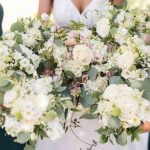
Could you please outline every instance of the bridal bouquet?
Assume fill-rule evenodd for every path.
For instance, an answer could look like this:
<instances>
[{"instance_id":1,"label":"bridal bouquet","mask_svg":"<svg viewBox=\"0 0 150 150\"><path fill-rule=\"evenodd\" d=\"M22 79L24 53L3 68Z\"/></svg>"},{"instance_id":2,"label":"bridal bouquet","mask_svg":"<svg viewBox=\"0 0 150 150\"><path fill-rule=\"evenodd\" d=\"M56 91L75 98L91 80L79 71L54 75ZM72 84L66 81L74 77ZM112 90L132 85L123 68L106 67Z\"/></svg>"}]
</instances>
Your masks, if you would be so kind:
<instances>
[{"instance_id":1,"label":"bridal bouquet","mask_svg":"<svg viewBox=\"0 0 150 150\"><path fill-rule=\"evenodd\" d=\"M79 111L84 112L79 119L98 119L100 128L96 131L100 134L100 142L105 144L108 140L113 143L117 143L121 145L127 144L127 136L131 136L132 140L139 139L138 134L140 133L139 126L143 123L150 121L150 90L150 81L149 77L150 69L150 23L149 25L150 17L148 11L140 12L136 10L130 11L122 9L117 9L110 6L110 10L106 13L100 13L94 28L89 29L80 22L72 22L69 27L63 28L58 28L51 23L48 16L44 14L39 18L31 19L32 18L20 19L12 25L10 31L4 34L0 42L0 93L1 127L5 129L8 134L15 138L18 143L27 143L26 150L39 138L48 137L54 140L61 137L67 131L68 127L76 127L80 126L79 121L73 119L74 114Z\"/></svg>"},{"instance_id":2,"label":"bridal bouquet","mask_svg":"<svg viewBox=\"0 0 150 150\"><path fill-rule=\"evenodd\" d=\"M54 140L60 137L64 132L63 125L64 119L61 114L64 110L70 106L70 96L61 96L61 93L57 91L59 91L59 87L61 83L61 78L59 69L56 69L54 74L53 71L55 70L49 70L49 66L51 69L56 68L56 63L52 59L50 53L46 57L41 53L45 48L48 49L45 45L45 41L51 36L51 25L48 16L44 15L39 19L33 19L29 18L25 19L20 19L15 23L11 27L10 31L4 34L0 43L0 66L1 64L0 73L0 108L1 112L0 116L0 120L1 127L5 129L8 135L10 135L15 138L15 141L22 144L28 142L29 140L34 141L39 138L48 137ZM35 144L31 142L27 144L26 149L28 149L30 144Z\"/></svg>"}]
</instances>

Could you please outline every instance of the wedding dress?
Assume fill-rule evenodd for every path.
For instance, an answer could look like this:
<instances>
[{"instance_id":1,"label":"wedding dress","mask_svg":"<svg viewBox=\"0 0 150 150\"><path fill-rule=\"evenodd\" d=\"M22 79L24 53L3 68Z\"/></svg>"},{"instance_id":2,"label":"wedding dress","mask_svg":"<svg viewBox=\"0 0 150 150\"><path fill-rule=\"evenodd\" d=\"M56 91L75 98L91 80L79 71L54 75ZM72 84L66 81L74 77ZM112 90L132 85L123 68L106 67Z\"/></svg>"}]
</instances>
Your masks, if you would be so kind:
<instances>
[{"instance_id":1,"label":"wedding dress","mask_svg":"<svg viewBox=\"0 0 150 150\"><path fill-rule=\"evenodd\" d=\"M53 11L54 19L57 25L61 27L68 26L71 21L79 21L83 23L87 26L90 27L94 26L97 16L98 15L96 10L101 11L104 13L110 8L108 6L109 0L92 0L89 4L83 11L81 14L79 11L72 1L73 0L54 0L53 9ZM60 139L59 139L55 142L53 142L49 139L47 139L39 140L36 147L36 150L88 150L86 149L90 146L82 142L76 137L75 136L69 128L69 131ZM100 123L96 120L81 120L81 127L74 129L74 131L80 139L81 139L87 143L91 143L92 140L96 140L98 143L99 135L94 131L100 128ZM93 148L92 150L147 150L147 140L148 135L147 134L143 134L142 133L140 142L134 142L127 145L123 147L116 145L112 145L111 143L103 144L98 144L98 146ZM75 117L79 117L78 115Z\"/></svg>"}]
</instances>

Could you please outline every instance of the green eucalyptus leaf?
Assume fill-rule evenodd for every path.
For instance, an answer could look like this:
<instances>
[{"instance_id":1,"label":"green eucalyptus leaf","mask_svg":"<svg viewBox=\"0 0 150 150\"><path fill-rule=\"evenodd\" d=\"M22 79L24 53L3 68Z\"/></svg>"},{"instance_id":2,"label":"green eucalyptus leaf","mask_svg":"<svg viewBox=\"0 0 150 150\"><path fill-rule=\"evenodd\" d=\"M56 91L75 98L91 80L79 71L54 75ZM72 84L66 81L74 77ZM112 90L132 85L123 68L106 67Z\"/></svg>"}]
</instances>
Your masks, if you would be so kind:
<instances>
[{"instance_id":1,"label":"green eucalyptus leaf","mask_svg":"<svg viewBox=\"0 0 150 150\"><path fill-rule=\"evenodd\" d=\"M3 92L0 92L0 104L3 104L4 94Z\"/></svg>"},{"instance_id":2,"label":"green eucalyptus leaf","mask_svg":"<svg viewBox=\"0 0 150 150\"><path fill-rule=\"evenodd\" d=\"M95 113L96 109L97 111L98 105L99 104L95 104L91 106L90 109L90 113Z\"/></svg>"},{"instance_id":3,"label":"green eucalyptus leaf","mask_svg":"<svg viewBox=\"0 0 150 150\"><path fill-rule=\"evenodd\" d=\"M109 123L110 127L116 129L120 127L121 125L121 123L118 117L113 117L113 116L109 119Z\"/></svg>"},{"instance_id":4,"label":"green eucalyptus leaf","mask_svg":"<svg viewBox=\"0 0 150 150\"><path fill-rule=\"evenodd\" d=\"M43 34L46 39L50 39L52 36L50 31L46 31L44 32L43 33Z\"/></svg>"},{"instance_id":5,"label":"green eucalyptus leaf","mask_svg":"<svg viewBox=\"0 0 150 150\"><path fill-rule=\"evenodd\" d=\"M47 134L43 128L44 127L40 125L36 125L34 129L34 133L37 135L42 138L44 137L48 137Z\"/></svg>"},{"instance_id":6,"label":"green eucalyptus leaf","mask_svg":"<svg viewBox=\"0 0 150 150\"><path fill-rule=\"evenodd\" d=\"M117 31L117 28L116 27L112 27L110 30L110 33L111 35L115 35Z\"/></svg>"},{"instance_id":7,"label":"green eucalyptus leaf","mask_svg":"<svg viewBox=\"0 0 150 150\"><path fill-rule=\"evenodd\" d=\"M96 119L97 117L97 115L95 114L82 114L84 115L80 116L80 119Z\"/></svg>"},{"instance_id":8,"label":"green eucalyptus leaf","mask_svg":"<svg viewBox=\"0 0 150 150\"><path fill-rule=\"evenodd\" d=\"M99 142L103 144L108 142L108 137L105 135L101 135L99 139Z\"/></svg>"},{"instance_id":9,"label":"green eucalyptus leaf","mask_svg":"<svg viewBox=\"0 0 150 150\"><path fill-rule=\"evenodd\" d=\"M66 120L68 116L68 109L69 108L65 109L65 113L64 114Z\"/></svg>"},{"instance_id":10,"label":"green eucalyptus leaf","mask_svg":"<svg viewBox=\"0 0 150 150\"><path fill-rule=\"evenodd\" d=\"M56 91L60 93L64 91L65 89L66 91L66 86L62 86L64 87L59 87L55 90L58 90Z\"/></svg>"},{"instance_id":11,"label":"green eucalyptus leaf","mask_svg":"<svg viewBox=\"0 0 150 150\"><path fill-rule=\"evenodd\" d=\"M97 100L98 101L96 97L95 97L91 94L86 91L82 90L82 92L79 100L81 104L85 107L89 107L95 104L96 102L97 104Z\"/></svg>"},{"instance_id":12,"label":"green eucalyptus leaf","mask_svg":"<svg viewBox=\"0 0 150 150\"><path fill-rule=\"evenodd\" d=\"M90 80L93 81L96 79L98 72L95 68L90 68L89 72L88 70L88 75Z\"/></svg>"},{"instance_id":13,"label":"green eucalyptus leaf","mask_svg":"<svg viewBox=\"0 0 150 150\"><path fill-rule=\"evenodd\" d=\"M50 57L50 59L45 61L44 64L44 68L56 69L55 68L57 67L57 63L56 63L54 58L52 57Z\"/></svg>"},{"instance_id":14,"label":"green eucalyptus leaf","mask_svg":"<svg viewBox=\"0 0 150 150\"><path fill-rule=\"evenodd\" d=\"M35 148L31 145L26 144L24 148L24 150L35 150Z\"/></svg>"},{"instance_id":15,"label":"green eucalyptus leaf","mask_svg":"<svg viewBox=\"0 0 150 150\"><path fill-rule=\"evenodd\" d=\"M24 32L25 30L25 28L23 22L17 22L11 25L11 30L10 28L11 32L19 31L17 32Z\"/></svg>"},{"instance_id":16,"label":"green eucalyptus leaf","mask_svg":"<svg viewBox=\"0 0 150 150\"><path fill-rule=\"evenodd\" d=\"M134 132L132 136L134 137L134 140L139 141L140 141L140 138L139 133Z\"/></svg>"},{"instance_id":17,"label":"green eucalyptus leaf","mask_svg":"<svg viewBox=\"0 0 150 150\"><path fill-rule=\"evenodd\" d=\"M59 105L57 106L56 106L55 110L58 116L61 116L63 113L63 107Z\"/></svg>"},{"instance_id":18,"label":"green eucalyptus leaf","mask_svg":"<svg viewBox=\"0 0 150 150\"><path fill-rule=\"evenodd\" d=\"M0 87L2 87L7 86L10 82L11 81L7 78L9 77L4 76L0 76Z\"/></svg>"},{"instance_id":19,"label":"green eucalyptus leaf","mask_svg":"<svg viewBox=\"0 0 150 150\"><path fill-rule=\"evenodd\" d=\"M17 34L16 37L16 41L18 44L22 44L23 43L22 36L21 34Z\"/></svg>"},{"instance_id":20,"label":"green eucalyptus leaf","mask_svg":"<svg viewBox=\"0 0 150 150\"><path fill-rule=\"evenodd\" d=\"M67 70L68 71L65 71L66 76L69 78L73 78L74 80L75 76L71 71Z\"/></svg>"},{"instance_id":21,"label":"green eucalyptus leaf","mask_svg":"<svg viewBox=\"0 0 150 150\"><path fill-rule=\"evenodd\" d=\"M124 131L116 138L116 141L119 145L123 146L127 144L127 133L128 132Z\"/></svg>"},{"instance_id":22,"label":"green eucalyptus leaf","mask_svg":"<svg viewBox=\"0 0 150 150\"><path fill-rule=\"evenodd\" d=\"M24 132L20 133L15 141L21 144L23 144L29 141L30 139L30 134L28 133L22 133Z\"/></svg>"},{"instance_id":23,"label":"green eucalyptus leaf","mask_svg":"<svg viewBox=\"0 0 150 150\"><path fill-rule=\"evenodd\" d=\"M71 111L75 112L79 112L82 111L76 108L71 108Z\"/></svg>"},{"instance_id":24,"label":"green eucalyptus leaf","mask_svg":"<svg viewBox=\"0 0 150 150\"><path fill-rule=\"evenodd\" d=\"M74 30L79 30L83 28L84 26L84 24L80 22L75 21L71 21L70 28Z\"/></svg>"},{"instance_id":25,"label":"green eucalyptus leaf","mask_svg":"<svg viewBox=\"0 0 150 150\"><path fill-rule=\"evenodd\" d=\"M18 52L22 52L21 48L20 48L19 44L15 43L14 46L14 50L17 50Z\"/></svg>"},{"instance_id":26,"label":"green eucalyptus leaf","mask_svg":"<svg viewBox=\"0 0 150 150\"><path fill-rule=\"evenodd\" d=\"M136 81L131 84L131 85L132 88L136 88L140 90L141 91L143 91L143 97L146 99L150 100L150 79L146 79L143 81Z\"/></svg>"},{"instance_id":27,"label":"green eucalyptus leaf","mask_svg":"<svg viewBox=\"0 0 150 150\"><path fill-rule=\"evenodd\" d=\"M51 110L50 111L46 113L46 116L47 120L54 120L56 118L57 114L55 111Z\"/></svg>"},{"instance_id":28,"label":"green eucalyptus leaf","mask_svg":"<svg viewBox=\"0 0 150 150\"><path fill-rule=\"evenodd\" d=\"M12 89L13 85L14 84L10 83L8 85L1 87L0 86L0 91L3 92L4 92L8 91Z\"/></svg>"},{"instance_id":29,"label":"green eucalyptus leaf","mask_svg":"<svg viewBox=\"0 0 150 150\"><path fill-rule=\"evenodd\" d=\"M63 47L64 42L63 44L63 40L59 39L55 39L54 42L56 45L61 47L62 45Z\"/></svg>"},{"instance_id":30,"label":"green eucalyptus leaf","mask_svg":"<svg viewBox=\"0 0 150 150\"><path fill-rule=\"evenodd\" d=\"M84 67L84 71L88 71L90 67L89 65L85 65Z\"/></svg>"},{"instance_id":31,"label":"green eucalyptus leaf","mask_svg":"<svg viewBox=\"0 0 150 150\"><path fill-rule=\"evenodd\" d=\"M109 79L109 83L112 84L124 84L126 82L119 76L113 76Z\"/></svg>"},{"instance_id":32,"label":"green eucalyptus leaf","mask_svg":"<svg viewBox=\"0 0 150 150\"><path fill-rule=\"evenodd\" d=\"M108 128L102 128L102 127L98 129L97 132L102 135L105 135L107 132Z\"/></svg>"},{"instance_id":33,"label":"green eucalyptus leaf","mask_svg":"<svg viewBox=\"0 0 150 150\"><path fill-rule=\"evenodd\" d=\"M62 102L66 108L70 108L69 109L73 107L73 104L71 98L68 97L68 99L62 101Z\"/></svg>"}]
</instances>

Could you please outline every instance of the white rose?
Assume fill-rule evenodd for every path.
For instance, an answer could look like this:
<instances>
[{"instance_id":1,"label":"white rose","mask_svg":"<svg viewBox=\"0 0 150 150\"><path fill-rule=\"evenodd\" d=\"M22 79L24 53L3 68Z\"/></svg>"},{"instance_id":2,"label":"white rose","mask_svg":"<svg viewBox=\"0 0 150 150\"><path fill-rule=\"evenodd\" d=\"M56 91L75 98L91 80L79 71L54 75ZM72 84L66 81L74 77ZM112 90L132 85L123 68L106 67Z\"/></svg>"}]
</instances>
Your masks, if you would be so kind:
<instances>
[{"instance_id":1,"label":"white rose","mask_svg":"<svg viewBox=\"0 0 150 150\"><path fill-rule=\"evenodd\" d=\"M96 30L99 35L103 38L107 37L110 31L110 22L108 18L102 18L97 22L96 26Z\"/></svg>"},{"instance_id":2,"label":"white rose","mask_svg":"<svg viewBox=\"0 0 150 150\"><path fill-rule=\"evenodd\" d=\"M44 21L48 21L49 19L49 15L45 13L44 12L41 16L41 19Z\"/></svg>"},{"instance_id":3,"label":"white rose","mask_svg":"<svg viewBox=\"0 0 150 150\"><path fill-rule=\"evenodd\" d=\"M11 107L11 103L15 100L16 100L17 96L17 92L14 90L9 90L11 91L7 91L4 95L4 100L3 105L7 107Z\"/></svg>"},{"instance_id":4,"label":"white rose","mask_svg":"<svg viewBox=\"0 0 150 150\"><path fill-rule=\"evenodd\" d=\"M82 65L84 66L85 65L89 65L91 62L93 58L92 52L91 51L87 46L83 45L78 45L74 47L73 50L73 59L78 62Z\"/></svg>"},{"instance_id":5,"label":"white rose","mask_svg":"<svg viewBox=\"0 0 150 150\"><path fill-rule=\"evenodd\" d=\"M128 30L122 27L119 27L117 30L117 32L114 37L116 41L117 42L121 45L126 42L127 38L129 37L128 34Z\"/></svg>"},{"instance_id":6,"label":"white rose","mask_svg":"<svg viewBox=\"0 0 150 150\"><path fill-rule=\"evenodd\" d=\"M107 100L111 100L115 99L118 95L118 86L116 84L112 84L108 86L104 92L103 97L103 98Z\"/></svg>"},{"instance_id":7,"label":"white rose","mask_svg":"<svg viewBox=\"0 0 150 150\"><path fill-rule=\"evenodd\" d=\"M127 51L122 54L123 55L118 56L116 63L118 67L124 70L129 69L134 63L135 59L134 55L131 51Z\"/></svg>"},{"instance_id":8,"label":"white rose","mask_svg":"<svg viewBox=\"0 0 150 150\"><path fill-rule=\"evenodd\" d=\"M83 66L78 63L77 61L69 60L64 64L64 68L66 71L70 71L77 77L81 77L82 75Z\"/></svg>"},{"instance_id":9,"label":"white rose","mask_svg":"<svg viewBox=\"0 0 150 150\"><path fill-rule=\"evenodd\" d=\"M115 20L115 22L120 24L125 18L125 16L126 12L123 10L119 13L121 14L118 14Z\"/></svg>"},{"instance_id":10,"label":"white rose","mask_svg":"<svg viewBox=\"0 0 150 150\"><path fill-rule=\"evenodd\" d=\"M52 91L53 87L52 82L52 78L50 77L44 77L46 78L41 78L36 80L34 84L34 90L38 93L42 93L47 95L48 93Z\"/></svg>"},{"instance_id":11,"label":"white rose","mask_svg":"<svg viewBox=\"0 0 150 150\"><path fill-rule=\"evenodd\" d=\"M49 100L47 96L43 94L39 94L35 96L34 101L35 101L37 110L42 111L40 112L45 112L47 109L49 102Z\"/></svg>"},{"instance_id":12,"label":"white rose","mask_svg":"<svg viewBox=\"0 0 150 150\"><path fill-rule=\"evenodd\" d=\"M17 103L14 109L14 114L17 114L18 111L21 111L22 114L24 119L27 120L32 120L37 119L45 112L46 112L49 102L49 101L48 97L42 94L34 95L36 94L29 94L31 95L27 95L24 100L20 101L18 101L18 105ZM19 106L19 110L15 110L17 109L17 106Z\"/></svg>"}]
</instances>

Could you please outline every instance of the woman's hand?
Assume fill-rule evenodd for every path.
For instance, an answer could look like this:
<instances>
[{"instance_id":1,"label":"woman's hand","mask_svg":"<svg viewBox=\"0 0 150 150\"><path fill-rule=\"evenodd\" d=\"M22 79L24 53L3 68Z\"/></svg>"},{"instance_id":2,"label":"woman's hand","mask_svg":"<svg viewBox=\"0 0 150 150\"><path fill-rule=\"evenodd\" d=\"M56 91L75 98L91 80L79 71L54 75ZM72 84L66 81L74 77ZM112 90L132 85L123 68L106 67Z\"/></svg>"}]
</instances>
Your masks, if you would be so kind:
<instances>
[{"instance_id":1,"label":"woman's hand","mask_svg":"<svg viewBox=\"0 0 150 150\"><path fill-rule=\"evenodd\" d=\"M123 0L112 0L112 4L116 6L118 6L123 5L121 4L125 1Z\"/></svg>"},{"instance_id":2,"label":"woman's hand","mask_svg":"<svg viewBox=\"0 0 150 150\"><path fill-rule=\"evenodd\" d=\"M144 132L150 132L150 122L146 122L146 123L141 124L140 129Z\"/></svg>"},{"instance_id":3,"label":"woman's hand","mask_svg":"<svg viewBox=\"0 0 150 150\"><path fill-rule=\"evenodd\" d=\"M52 0L39 0L38 13L38 15L42 15L40 14L45 13L50 14L52 7Z\"/></svg>"}]
</instances>

